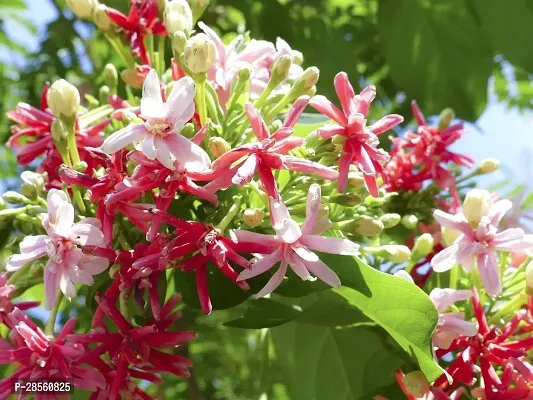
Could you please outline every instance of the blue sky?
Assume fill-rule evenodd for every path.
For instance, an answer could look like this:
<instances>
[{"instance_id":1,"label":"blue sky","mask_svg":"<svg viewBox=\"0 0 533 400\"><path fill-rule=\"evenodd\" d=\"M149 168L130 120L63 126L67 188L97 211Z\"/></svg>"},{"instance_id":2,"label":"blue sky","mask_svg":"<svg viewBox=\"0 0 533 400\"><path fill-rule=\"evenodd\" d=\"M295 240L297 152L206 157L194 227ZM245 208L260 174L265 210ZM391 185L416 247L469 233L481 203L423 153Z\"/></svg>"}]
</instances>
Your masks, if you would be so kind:
<instances>
[{"instance_id":1,"label":"blue sky","mask_svg":"<svg viewBox=\"0 0 533 400\"><path fill-rule=\"evenodd\" d=\"M481 180L480 184L485 186L500 180L507 179L516 183L525 183L529 185L533 183L533 165L529 168L527 160L530 154L533 158L533 112L528 112L521 115L518 110L508 109L504 104L500 104L493 97L482 116L477 120L475 125L469 125L463 138L455 145L454 150L468 155L479 161L487 157L496 157L502 161L502 171ZM25 0L29 8L28 16L39 29L40 34L44 33L46 23L56 18L56 11L49 0ZM11 36L28 48L30 52L36 53L39 49L38 44L29 33L14 24L7 24L6 29ZM0 59L4 60L9 57L11 61L20 64L25 62L23 58L10 56L4 51L0 51Z\"/></svg>"}]
</instances>

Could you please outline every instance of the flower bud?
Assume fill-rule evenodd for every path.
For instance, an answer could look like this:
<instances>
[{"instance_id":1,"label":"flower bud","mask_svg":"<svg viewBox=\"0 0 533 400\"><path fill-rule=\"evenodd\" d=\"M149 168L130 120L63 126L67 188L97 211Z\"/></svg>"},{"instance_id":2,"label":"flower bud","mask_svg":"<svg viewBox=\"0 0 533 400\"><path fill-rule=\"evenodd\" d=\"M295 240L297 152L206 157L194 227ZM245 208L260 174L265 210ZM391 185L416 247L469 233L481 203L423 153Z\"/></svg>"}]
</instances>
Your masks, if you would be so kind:
<instances>
[{"instance_id":1,"label":"flower bud","mask_svg":"<svg viewBox=\"0 0 533 400\"><path fill-rule=\"evenodd\" d=\"M191 71L198 74L207 72L214 64L216 56L216 50L214 42L206 35L201 33L190 38L187 42L181 57L184 65Z\"/></svg>"},{"instance_id":2,"label":"flower bud","mask_svg":"<svg viewBox=\"0 0 533 400\"><path fill-rule=\"evenodd\" d=\"M173 52L174 55L178 58L180 58L183 51L184 51L186 43L187 43L187 38L186 34L182 31L176 31L171 37L171 41Z\"/></svg>"},{"instance_id":3,"label":"flower bud","mask_svg":"<svg viewBox=\"0 0 533 400\"><path fill-rule=\"evenodd\" d=\"M255 227L260 225L263 221L265 216L264 212L258 209L254 209L250 208L244 211L243 220L246 225L251 227Z\"/></svg>"},{"instance_id":4,"label":"flower bud","mask_svg":"<svg viewBox=\"0 0 533 400\"><path fill-rule=\"evenodd\" d=\"M294 50L292 52L292 62L297 65L302 65L304 60L303 54L300 51Z\"/></svg>"},{"instance_id":5,"label":"flower bud","mask_svg":"<svg viewBox=\"0 0 533 400\"><path fill-rule=\"evenodd\" d=\"M353 171L348 173L348 181L351 186L359 188L359 187L363 187L365 184L363 173L359 172L353 172Z\"/></svg>"},{"instance_id":6,"label":"flower bud","mask_svg":"<svg viewBox=\"0 0 533 400\"><path fill-rule=\"evenodd\" d=\"M34 186L35 188L40 189L44 186L44 179L43 175L40 174L32 171L23 171L21 174L21 178L23 182Z\"/></svg>"},{"instance_id":7,"label":"flower bud","mask_svg":"<svg viewBox=\"0 0 533 400\"><path fill-rule=\"evenodd\" d=\"M455 115L454 111L450 108L446 108L440 113L438 126L440 130L443 130L449 127L452 121L455 117Z\"/></svg>"},{"instance_id":8,"label":"flower bud","mask_svg":"<svg viewBox=\"0 0 533 400\"><path fill-rule=\"evenodd\" d=\"M77 88L62 78L52 84L47 94L47 99L48 105L54 116L58 117L62 116L69 117L73 117L76 115L80 102L80 96Z\"/></svg>"},{"instance_id":9,"label":"flower bud","mask_svg":"<svg viewBox=\"0 0 533 400\"><path fill-rule=\"evenodd\" d=\"M103 85L105 86L100 87L99 92L99 100L100 104L105 104L108 102L108 98L110 93L110 89L107 85Z\"/></svg>"},{"instance_id":10,"label":"flower bud","mask_svg":"<svg viewBox=\"0 0 533 400\"><path fill-rule=\"evenodd\" d=\"M433 250L434 242L433 236L429 233L425 233L418 237L415 241L412 251L414 260L418 260L428 255Z\"/></svg>"},{"instance_id":11,"label":"flower bud","mask_svg":"<svg viewBox=\"0 0 533 400\"><path fill-rule=\"evenodd\" d=\"M292 63L290 55L283 55L275 62L273 66L269 84L276 87L286 79L289 73L290 68Z\"/></svg>"},{"instance_id":12,"label":"flower bud","mask_svg":"<svg viewBox=\"0 0 533 400\"><path fill-rule=\"evenodd\" d=\"M441 235L444 245L448 246L452 245L455 241L461 234L461 232L444 227L442 227L441 231Z\"/></svg>"},{"instance_id":13,"label":"flower bud","mask_svg":"<svg viewBox=\"0 0 533 400\"><path fill-rule=\"evenodd\" d=\"M110 89L115 90L116 90L118 83L118 75L116 67L113 64L109 63L105 65L104 72L104 79L105 83Z\"/></svg>"},{"instance_id":14,"label":"flower bud","mask_svg":"<svg viewBox=\"0 0 533 400\"><path fill-rule=\"evenodd\" d=\"M84 161L80 161L80 162L75 164L73 167L74 170L78 172L84 172L87 170L88 166L88 164Z\"/></svg>"},{"instance_id":15,"label":"flower bud","mask_svg":"<svg viewBox=\"0 0 533 400\"><path fill-rule=\"evenodd\" d=\"M14 208L7 208L0 210L0 221L6 221L11 219L21 212L20 209Z\"/></svg>"},{"instance_id":16,"label":"flower bud","mask_svg":"<svg viewBox=\"0 0 533 400\"><path fill-rule=\"evenodd\" d=\"M414 371L407 374L402 378L407 394L412 396L415 398L424 398L430 391L430 387L426 379L421 371Z\"/></svg>"},{"instance_id":17,"label":"flower bud","mask_svg":"<svg viewBox=\"0 0 533 400\"><path fill-rule=\"evenodd\" d=\"M409 260L411 256L411 251L407 246L401 245L382 245L384 246L372 247L366 247L364 250L369 253L374 254L381 257L398 264L403 263Z\"/></svg>"},{"instance_id":18,"label":"flower bud","mask_svg":"<svg viewBox=\"0 0 533 400\"><path fill-rule=\"evenodd\" d=\"M23 196L29 199L34 200L37 198L37 191L35 186L27 183L23 183L22 182L20 191Z\"/></svg>"},{"instance_id":19,"label":"flower bud","mask_svg":"<svg viewBox=\"0 0 533 400\"><path fill-rule=\"evenodd\" d=\"M230 145L221 137L211 137L208 142L208 147L213 156L216 158L220 157L231 149Z\"/></svg>"},{"instance_id":20,"label":"flower bud","mask_svg":"<svg viewBox=\"0 0 533 400\"><path fill-rule=\"evenodd\" d=\"M375 236L380 235L384 228L384 224L380 221L367 216L364 216L359 219L355 221L355 232L361 235L366 236Z\"/></svg>"},{"instance_id":21,"label":"flower bud","mask_svg":"<svg viewBox=\"0 0 533 400\"><path fill-rule=\"evenodd\" d=\"M195 135L196 131L195 126L191 123L187 123L184 127L180 132L181 135L190 139Z\"/></svg>"},{"instance_id":22,"label":"flower bud","mask_svg":"<svg viewBox=\"0 0 533 400\"><path fill-rule=\"evenodd\" d=\"M380 220L383 224L385 229L388 229L398 225L400 223L401 217L399 214L395 213L389 213L385 214L379 218Z\"/></svg>"},{"instance_id":23,"label":"flower bud","mask_svg":"<svg viewBox=\"0 0 533 400\"><path fill-rule=\"evenodd\" d=\"M463 204L463 212L468 222L473 225L477 226L483 217L488 215L493 204L493 202L490 194L488 191L479 189L473 189L467 193L466 197Z\"/></svg>"},{"instance_id":24,"label":"flower bud","mask_svg":"<svg viewBox=\"0 0 533 400\"><path fill-rule=\"evenodd\" d=\"M61 119L57 118L52 122L51 127L51 134L53 139L56 143L61 142L66 140L68 136L68 129L66 125Z\"/></svg>"},{"instance_id":25,"label":"flower bud","mask_svg":"<svg viewBox=\"0 0 533 400\"><path fill-rule=\"evenodd\" d=\"M91 18L93 14L93 11L98 4L98 0L66 0L67 5L77 17L85 19Z\"/></svg>"},{"instance_id":26,"label":"flower bud","mask_svg":"<svg viewBox=\"0 0 533 400\"><path fill-rule=\"evenodd\" d=\"M402 217L401 222L404 227L410 230L414 229L417 227L418 223L418 218L414 215L406 215Z\"/></svg>"},{"instance_id":27,"label":"flower bud","mask_svg":"<svg viewBox=\"0 0 533 400\"><path fill-rule=\"evenodd\" d=\"M112 28L113 24L112 20L109 17L107 13L107 6L102 4L98 4L95 8L93 16L93 20L95 24L101 31L106 32Z\"/></svg>"},{"instance_id":28,"label":"flower bud","mask_svg":"<svg viewBox=\"0 0 533 400\"><path fill-rule=\"evenodd\" d=\"M19 193L12 191L6 191L2 196L6 203L17 205L15 204L24 204L29 203L29 199L23 195Z\"/></svg>"},{"instance_id":29,"label":"flower bud","mask_svg":"<svg viewBox=\"0 0 533 400\"><path fill-rule=\"evenodd\" d=\"M129 68L131 69L125 69L120 72L120 76L123 81L128 85L134 88L141 88L143 84L143 80L142 79L134 68Z\"/></svg>"},{"instance_id":30,"label":"flower bud","mask_svg":"<svg viewBox=\"0 0 533 400\"><path fill-rule=\"evenodd\" d=\"M367 196L364 201L363 204L368 207L372 208L373 207L382 207L386 200L384 199L386 198L380 197Z\"/></svg>"},{"instance_id":31,"label":"flower bud","mask_svg":"<svg viewBox=\"0 0 533 400\"><path fill-rule=\"evenodd\" d=\"M346 206L356 206L360 204L362 199L358 196L354 194L338 194L340 195L332 196L330 200L334 203Z\"/></svg>"},{"instance_id":32,"label":"flower bud","mask_svg":"<svg viewBox=\"0 0 533 400\"><path fill-rule=\"evenodd\" d=\"M499 169L500 163L500 161L496 158L486 158L481 161L481 162L478 168L478 173L483 174L488 174L493 172Z\"/></svg>"},{"instance_id":33,"label":"flower bud","mask_svg":"<svg viewBox=\"0 0 533 400\"><path fill-rule=\"evenodd\" d=\"M170 34L174 34L175 32L180 31L184 32L188 34L191 30L193 25L193 17L191 9L187 1L183 0L173 0L168 2L165 8L164 15L164 20L165 26L167 30Z\"/></svg>"},{"instance_id":34,"label":"flower bud","mask_svg":"<svg viewBox=\"0 0 533 400\"><path fill-rule=\"evenodd\" d=\"M313 87L317 82L319 78L319 69L316 67L308 67L296 81L294 85L291 89L292 94L298 96L305 93Z\"/></svg>"},{"instance_id":35,"label":"flower bud","mask_svg":"<svg viewBox=\"0 0 533 400\"><path fill-rule=\"evenodd\" d=\"M238 79L241 81L247 81L250 79L252 72L251 67L247 66L244 66L243 68L242 66L238 73Z\"/></svg>"},{"instance_id":36,"label":"flower bud","mask_svg":"<svg viewBox=\"0 0 533 400\"><path fill-rule=\"evenodd\" d=\"M525 273L526 285L526 291L529 296L533 296L533 261L530 261L526 267Z\"/></svg>"}]
</instances>

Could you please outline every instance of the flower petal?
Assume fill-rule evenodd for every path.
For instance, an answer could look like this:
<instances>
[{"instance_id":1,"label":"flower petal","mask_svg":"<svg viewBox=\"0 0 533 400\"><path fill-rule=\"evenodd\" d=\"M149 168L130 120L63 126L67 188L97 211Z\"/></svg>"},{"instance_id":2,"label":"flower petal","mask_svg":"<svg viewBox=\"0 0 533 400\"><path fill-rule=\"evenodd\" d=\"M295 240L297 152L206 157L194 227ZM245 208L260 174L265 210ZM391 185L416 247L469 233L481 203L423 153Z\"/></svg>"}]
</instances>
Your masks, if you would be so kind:
<instances>
[{"instance_id":1,"label":"flower petal","mask_svg":"<svg viewBox=\"0 0 533 400\"><path fill-rule=\"evenodd\" d=\"M68 197L64 191L52 188L48 193L47 198L48 219L48 223L54 225L56 224L58 210L61 204L68 203Z\"/></svg>"},{"instance_id":2,"label":"flower petal","mask_svg":"<svg viewBox=\"0 0 533 400\"><path fill-rule=\"evenodd\" d=\"M370 130L376 135L383 133L395 127L403 122L404 118L400 115L395 114L387 115L379 120L370 127Z\"/></svg>"},{"instance_id":3,"label":"flower petal","mask_svg":"<svg viewBox=\"0 0 533 400\"><path fill-rule=\"evenodd\" d=\"M164 140L160 137L155 137L154 142L154 146L156 153L156 159L160 161L163 165L169 169L173 170L175 169L174 162L173 158Z\"/></svg>"},{"instance_id":4,"label":"flower petal","mask_svg":"<svg viewBox=\"0 0 533 400\"><path fill-rule=\"evenodd\" d=\"M10 256L6 261L5 267L6 271L11 272L15 271L32 261L37 259L43 256L47 253L46 246L41 248L37 248L30 252L22 254L15 254Z\"/></svg>"},{"instance_id":5,"label":"flower petal","mask_svg":"<svg viewBox=\"0 0 533 400\"><path fill-rule=\"evenodd\" d=\"M430 292L429 296L435 305L439 312L443 312L447 308L454 303L458 301L463 301L468 299L473 296L473 292L470 290L457 290L448 288L444 289L439 288L435 288Z\"/></svg>"},{"instance_id":6,"label":"flower petal","mask_svg":"<svg viewBox=\"0 0 533 400\"><path fill-rule=\"evenodd\" d=\"M165 107L162 99L160 82L156 71L153 69L147 74L143 84L141 104L141 114L147 118L159 119L165 117Z\"/></svg>"},{"instance_id":7,"label":"flower petal","mask_svg":"<svg viewBox=\"0 0 533 400\"><path fill-rule=\"evenodd\" d=\"M274 265L281 260L282 254L279 248L269 255L265 257L260 259L256 259L256 262L252 264L251 268L243 271L238 275L237 281L240 281L252 278L261 274L265 272L270 269Z\"/></svg>"},{"instance_id":8,"label":"flower petal","mask_svg":"<svg viewBox=\"0 0 533 400\"><path fill-rule=\"evenodd\" d=\"M319 260L315 262L307 261L303 260L304 264L308 270L318 278L326 283L331 286L337 288L341 286L341 282L339 278L335 272L331 269L323 262Z\"/></svg>"},{"instance_id":9,"label":"flower petal","mask_svg":"<svg viewBox=\"0 0 533 400\"><path fill-rule=\"evenodd\" d=\"M255 174L258 166L258 159L255 154L251 154L241 166L237 169L237 173L232 177L232 183L242 186L250 182Z\"/></svg>"},{"instance_id":10,"label":"flower petal","mask_svg":"<svg viewBox=\"0 0 533 400\"><path fill-rule=\"evenodd\" d=\"M312 232L317 220L321 207L321 189L320 185L316 184L312 184L309 188L306 201L306 218L304 222L301 227L302 234L309 234Z\"/></svg>"},{"instance_id":11,"label":"flower petal","mask_svg":"<svg viewBox=\"0 0 533 400\"><path fill-rule=\"evenodd\" d=\"M488 216L490 220L492 225L497 225L508 211L511 210L513 205L511 201L506 199L497 201L493 204L489 212Z\"/></svg>"},{"instance_id":12,"label":"flower petal","mask_svg":"<svg viewBox=\"0 0 533 400\"><path fill-rule=\"evenodd\" d=\"M257 298L261 298L272 292L280 285L284 278L286 274L287 270L287 262L282 262L278 269L273 275L266 285L254 296Z\"/></svg>"},{"instance_id":13,"label":"flower petal","mask_svg":"<svg viewBox=\"0 0 533 400\"><path fill-rule=\"evenodd\" d=\"M269 130L260 113L253 104L247 103L245 106L246 113L249 121L254 132L259 141L269 138Z\"/></svg>"},{"instance_id":14,"label":"flower petal","mask_svg":"<svg viewBox=\"0 0 533 400\"><path fill-rule=\"evenodd\" d=\"M315 235L304 235L300 238L299 242L308 247L314 250L331 254L350 255L354 256L359 254L359 245L347 239L340 238L326 237Z\"/></svg>"},{"instance_id":15,"label":"flower petal","mask_svg":"<svg viewBox=\"0 0 533 400\"><path fill-rule=\"evenodd\" d=\"M49 237L46 235L39 235L35 236L26 236L22 241L19 246L21 253L28 253L38 249L42 248L46 249L46 239Z\"/></svg>"},{"instance_id":16,"label":"flower petal","mask_svg":"<svg viewBox=\"0 0 533 400\"><path fill-rule=\"evenodd\" d=\"M294 127L299 118L307 106L309 102L309 96L300 96L294 103L291 107L283 123L283 127Z\"/></svg>"},{"instance_id":17,"label":"flower petal","mask_svg":"<svg viewBox=\"0 0 533 400\"><path fill-rule=\"evenodd\" d=\"M291 156L283 156L283 162L286 168L293 171L298 172L305 174L313 173L325 179L333 180L338 179L339 173L333 169L316 162Z\"/></svg>"},{"instance_id":18,"label":"flower petal","mask_svg":"<svg viewBox=\"0 0 533 400\"><path fill-rule=\"evenodd\" d=\"M148 159L153 160L156 158L157 153L155 147L154 138L155 140L155 135L151 134L153 135L150 135L146 136L142 142L141 149L142 152Z\"/></svg>"},{"instance_id":19,"label":"flower petal","mask_svg":"<svg viewBox=\"0 0 533 400\"><path fill-rule=\"evenodd\" d=\"M328 125L317 129L317 136L323 139L329 139L337 135L341 135L345 132L345 128L343 126L335 125Z\"/></svg>"},{"instance_id":20,"label":"flower petal","mask_svg":"<svg viewBox=\"0 0 533 400\"><path fill-rule=\"evenodd\" d=\"M319 260L319 258L316 254L305 247L300 245L297 243L291 245L291 248L297 256L303 260L309 261L313 262Z\"/></svg>"},{"instance_id":21,"label":"flower petal","mask_svg":"<svg viewBox=\"0 0 533 400\"><path fill-rule=\"evenodd\" d=\"M75 224L70 231L70 237L77 242L83 246L87 245L94 246L105 246L105 240L104 236L102 232L99 228L94 225L84 220Z\"/></svg>"},{"instance_id":22,"label":"flower petal","mask_svg":"<svg viewBox=\"0 0 533 400\"><path fill-rule=\"evenodd\" d=\"M44 272L45 303L45 308L48 310L52 310L55 306L57 302L58 297L59 279L59 273L52 272L50 267L55 263L51 260L49 260L45 267ZM54 268L56 271L57 269L55 266Z\"/></svg>"},{"instance_id":23,"label":"flower petal","mask_svg":"<svg viewBox=\"0 0 533 400\"><path fill-rule=\"evenodd\" d=\"M468 224L463 220L459 216L446 213L440 210L435 210L433 214L436 221L442 226L456 231L460 231L466 233L468 232L467 228Z\"/></svg>"},{"instance_id":24,"label":"flower petal","mask_svg":"<svg viewBox=\"0 0 533 400\"><path fill-rule=\"evenodd\" d=\"M444 272L459 264L458 258L459 244L453 244L440 252L432 258L431 263L432 268L436 272Z\"/></svg>"},{"instance_id":25,"label":"flower petal","mask_svg":"<svg viewBox=\"0 0 533 400\"><path fill-rule=\"evenodd\" d=\"M76 291L74 286L70 278L67 274L60 274L59 285L60 288L66 298L70 300L76 296Z\"/></svg>"},{"instance_id":26,"label":"flower petal","mask_svg":"<svg viewBox=\"0 0 533 400\"><path fill-rule=\"evenodd\" d=\"M194 99L196 91L194 82L192 78L188 76L185 76L175 82L171 92L166 101L167 119L168 122L172 121L175 124L181 125L181 127L191 119L194 113Z\"/></svg>"},{"instance_id":27,"label":"flower petal","mask_svg":"<svg viewBox=\"0 0 533 400\"><path fill-rule=\"evenodd\" d=\"M286 243L293 243L301 237L302 233L299 226L291 217L285 204L281 201L270 198L270 208L273 227L279 237Z\"/></svg>"},{"instance_id":28,"label":"flower petal","mask_svg":"<svg viewBox=\"0 0 533 400\"><path fill-rule=\"evenodd\" d=\"M112 154L124 148L133 142L140 141L141 139L149 134L144 124L133 124L125 127L114 133L105 139L103 143L100 148L101 151L107 154Z\"/></svg>"},{"instance_id":29,"label":"flower petal","mask_svg":"<svg viewBox=\"0 0 533 400\"><path fill-rule=\"evenodd\" d=\"M235 236L239 242L247 242L256 243L268 246L272 246L273 249L277 248L280 244L276 237L277 236L261 234L249 231L236 229L232 231Z\"/></svg>"},{"instance_id":30,"label":"flower petal","mask_svg":"<svg viewBox=\"0 0 533 400\"><path fill-rule=\"evenodd\" d=\"M330 101L324 96L320 95L317 95L310 99L309 104L319 112L323 114L339 124L339 125L344 126L348 125L348 120L344 113L340 110Z\"/></svg>"},{"instance_id":31,"label":"flower petal","mask_svg":"<svg viewBox=\"0 0 533 400\"><path fill-rule=\"evenodd\" d=\"M495 253L491 252L487 252L479 255L477 261L480 274L482 282L487 292L491 296L496 296L500 294L502 289L501 284L497 261Z\"/></svg>"},{"instance_id":32,"label":"flower petal","mask_svg":"<svg viewBox=\"0 0 533 400\"><path fill-rule=\"evenodd\" d=\"M170 152L175 158L187 171L194 172L201 172L209 169L211 162L206 152L200 147L181 135L177 134L171 134L163 138Z\"/></svg>"},{"instance_id":33,"label":"flower petal","mask_svg":"<svg viewBox=\"0 0 533 400\"><path fill-rule=\"evenodd\" d=\"M341 103L343 111L346 116L351 114L350 105L352 100L355 96L354 90L349 80L348 75L344 72L339 72L334 79L334 85L336 93Z\"/></svg>"}]
</instances>

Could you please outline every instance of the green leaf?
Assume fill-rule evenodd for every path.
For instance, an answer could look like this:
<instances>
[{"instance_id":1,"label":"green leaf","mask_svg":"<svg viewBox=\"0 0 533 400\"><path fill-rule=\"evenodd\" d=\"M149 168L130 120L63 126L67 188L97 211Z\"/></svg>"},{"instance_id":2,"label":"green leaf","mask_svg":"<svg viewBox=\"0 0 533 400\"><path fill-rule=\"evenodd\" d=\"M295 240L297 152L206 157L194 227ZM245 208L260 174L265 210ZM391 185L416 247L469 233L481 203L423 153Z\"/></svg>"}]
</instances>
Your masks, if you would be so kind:
<instances>
[{"instance_id":1,"label":"green leaf","mask_svg":"<svg viewBox=\"0 0 533 400\"><path fill-rule=\"evenodd\" d=\"M437 114L447 106L455 109L458 117L469 120L475 120L484 109L487 101L487 83L492 71L493 50L486 44L486 39L472 14L468 9L466 0L449 0L445 2L435 2L424 0L412 0L407 7L403 2L395 0L379 0L378 27L383 53L389 65L391 77L410 99L416 99L427 115ZM500 2L502 7L506 7L505 2Z\"/></svg>"},{"instance_id":2,"label":"green leaf","mask_svg":"<svg viewBox=\"0 0 533 400\"><path fill-rule=\"evenodd\" d=\"M443 371L434 360L432 350L431 339L438 322L438 313L435 307L427 295L415 285L400 278L384 273L372 268L357 258L325 254L321 254L321 259L339 275L343 286L335 291L364 313L369 318L386 330L418 365L429 381L433 381L441 375Z\"/></svg>"},{"instance_id":3,"label":"green leaf","mask_svg":"<svg viewBox=\"0 0 533 400\"><path fill-rule=\"evenodd\" d=\"M225 326L250 329L258 329L277 326L293 320L297 318L301 315L302 311L301 307L288 305L272 299L263 298L255 300L252 300L248 303L248 307L243 316L237 319L224 323Z\"/></svg>"},{"instance_id":4,"label":"green leaf","mask_svg":"<svg viewBox=\"0 0 533 400\"><path fill-rule=\"evenodd\" d=\"M291 399L336 400L347 400L372 399L372 395L383 393L385 387L394 382L394 370L409 365L402 355L388 339L386 333L378 327L362 326L338 329L291 322L282 326L271 329L272 338L279 367L284 373L284 381L288 388ZM402 398L398 388L393 398Z\"/></svg>"}]
</instances>

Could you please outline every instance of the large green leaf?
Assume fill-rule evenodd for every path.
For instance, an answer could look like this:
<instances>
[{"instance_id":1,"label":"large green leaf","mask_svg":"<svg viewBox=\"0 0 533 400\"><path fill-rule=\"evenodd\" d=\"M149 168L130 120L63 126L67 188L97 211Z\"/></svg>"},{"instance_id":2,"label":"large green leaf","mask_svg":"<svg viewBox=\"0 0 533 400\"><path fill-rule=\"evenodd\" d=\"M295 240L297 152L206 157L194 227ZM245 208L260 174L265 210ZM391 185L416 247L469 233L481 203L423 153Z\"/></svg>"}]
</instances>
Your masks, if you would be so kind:
<instances>
[{"instance_id":1,"label":"large green leaf","mask_svg":"<svg viewBox=\"0 0 533 400\"><path fill-rule=\"evenodd\" d=\"M443 371L434 360L432 351L431 338L438 321L438 312L428 296L419 288L406 280L384 273L372 268L359 259L342 256L321 254L321 259L336 271L341 279L343 286L335 291L364 313L367 317L386 330L407 353L416 361L428 380L432 381L439 377Z\"/></svg>"},{"instance_id":2,"label":"large green leaf","mask_svg":"<svg viewBox=\"0 0 533 400\"><path fill-rule=\"evenodd\" d=\"M389 65L392 78L407 95L409 99L416 99L427 114L436 114L446 107L453 107L459 117L469 120L476 120L485 107L487 99L487 83L492 71L492 62L493 52L475 18L468 8L467 0L451 0L435 2L424 0L409 0L407 5L404 1L390 0L379 0L378 22L379 32L383 53ZM500 2L502 7L506 7L507 2Z\"/></svg>"},{"instance_id":3,"label":"large green leaf","mask_svg":"<svg viewBox=\"0 0 533 400\"><path fill-rule=\"evenodd\" d=\"M288 388L291 399L328 400L348 400L371 399L373 395L384 393L385 387L394 382L394 369L403 368L409 364L388 339L384 331L378 327L366 326L357 326L341 329L292 322L271 330L277 360L284 373L284 382ZM401 394L397 392L394 398L401 399Z\"/></svg>"}]
</instances>

